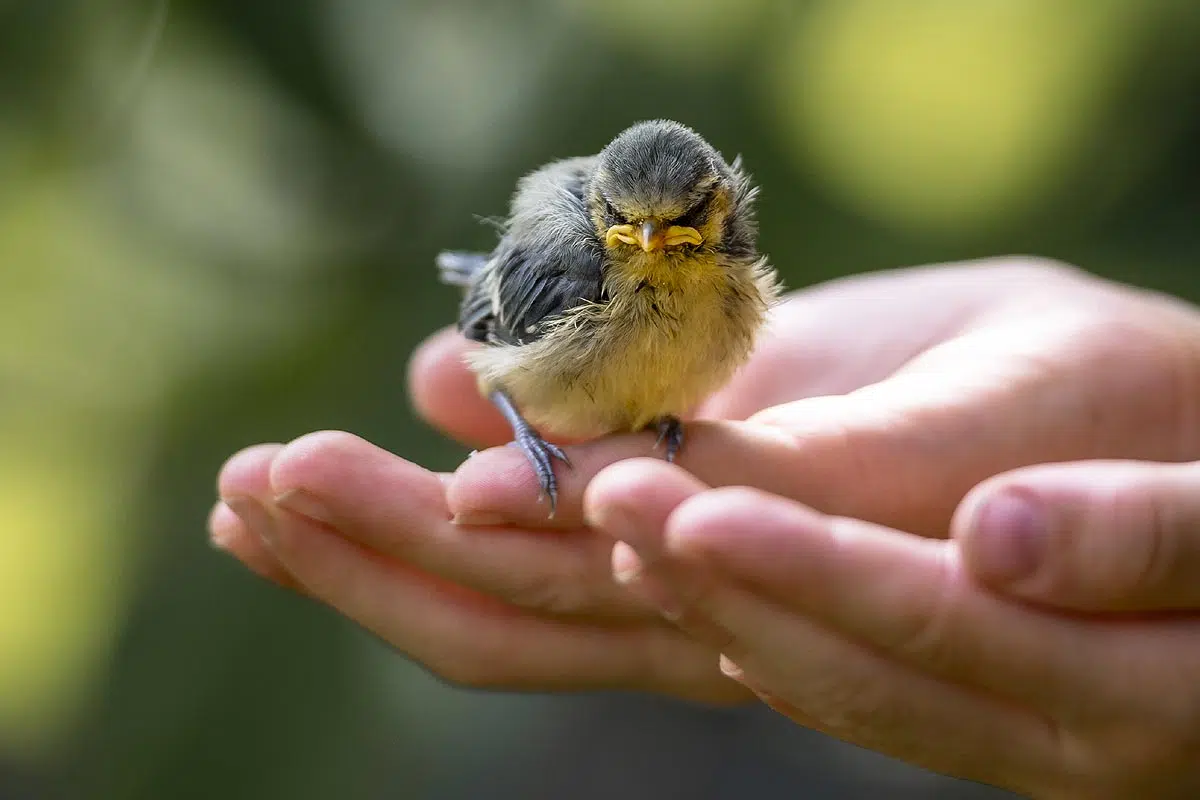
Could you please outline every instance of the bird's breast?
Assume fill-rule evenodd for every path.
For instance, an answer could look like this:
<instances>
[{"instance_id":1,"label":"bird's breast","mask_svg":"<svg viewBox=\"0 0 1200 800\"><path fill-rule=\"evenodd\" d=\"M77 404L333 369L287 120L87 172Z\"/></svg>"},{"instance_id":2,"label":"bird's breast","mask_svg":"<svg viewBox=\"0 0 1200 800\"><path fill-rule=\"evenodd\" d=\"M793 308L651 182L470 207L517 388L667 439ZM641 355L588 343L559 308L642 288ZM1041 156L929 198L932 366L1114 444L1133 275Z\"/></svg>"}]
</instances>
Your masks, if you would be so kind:
<instances>
[{"instance_id":1,"label":"bird's breast","mask_svg":"<svg viewBox=\"0 0 1200 800\"><path fill-rule=\"evenodd\" d=\"M486 384L505 387L528 420L546 432L581 438L622 430L639 430L663 415L683 415L727 381L748 355L762 317L761 302L743 292L721 272L711 271L662 282L646 272L629 271L610 279L607 303L575 309L536 343L514 348L489 348L479 353L474 362Z\"/></svg>"}]
</instances>

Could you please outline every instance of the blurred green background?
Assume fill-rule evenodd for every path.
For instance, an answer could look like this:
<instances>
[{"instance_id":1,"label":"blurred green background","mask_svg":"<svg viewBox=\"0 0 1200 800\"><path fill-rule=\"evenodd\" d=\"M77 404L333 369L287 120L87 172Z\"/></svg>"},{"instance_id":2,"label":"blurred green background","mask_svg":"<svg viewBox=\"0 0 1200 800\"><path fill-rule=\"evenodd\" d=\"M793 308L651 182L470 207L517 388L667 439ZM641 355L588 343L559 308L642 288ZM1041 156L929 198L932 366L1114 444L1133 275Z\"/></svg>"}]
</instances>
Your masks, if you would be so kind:
<instances>
[{"instance_id":1,"label":"blurred green background","mask_svg":"<svg viewBox=\"0 0 1200 800\"><path fill-rule=\"evenodd\" d=\"M1200 298L1200 6L1181 0L896 0L640 0L164 2L157 0L0 0L0 798L565 798L986 797L1000 793L930 775L798 729L763 710L716 711L645 697L499 695L448 688L330 612L264 584L207 546L203 528L218 465L238 447L326 428L346 428L427 465L451 470L465 453L413 419L405 394L405 358L424 335L453 319L458 296L435 282L431 259L439 248L488 248L495 233L472 216L502 215L517 176L553 158L594 152L633 120L665 116L693 125L729 157L740 152L761 184L762 243L793 287L864 270L1012 252L1052 255L1123 280Z\"/></svg>"}]
</instances>

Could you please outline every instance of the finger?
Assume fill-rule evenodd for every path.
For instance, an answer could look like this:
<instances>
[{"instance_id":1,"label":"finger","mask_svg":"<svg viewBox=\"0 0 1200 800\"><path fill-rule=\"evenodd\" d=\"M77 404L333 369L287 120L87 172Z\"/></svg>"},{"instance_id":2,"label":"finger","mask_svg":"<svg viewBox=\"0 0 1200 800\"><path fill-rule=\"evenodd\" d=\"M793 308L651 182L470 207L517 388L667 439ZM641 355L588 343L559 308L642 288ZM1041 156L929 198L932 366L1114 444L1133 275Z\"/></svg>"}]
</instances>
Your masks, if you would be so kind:
<instances>
[{"instance_id":1,"label":"finger","mask_svg":"<svg viewBox=\"0 0 1200 800\"><path fill-rule=\"evenodd\" d=\"M858 744L936 769L986 780L1004 774L1011 782L1015 767L1030 773L1051 752L1045 724L1035 717L982 693L944 681L901 664L814 621L730 583L720 583L703 597L667 600L667 617L693 636L719 649L744 672L743 682L765 695L772 706L801 723ZM643 460L621 463L603 472L589 489L585 501L593 525L618 539L643 543L637 546L651 554L643 559L631 550L614 549L614 570L649 599L659 600L692 565L673 562L668 542L686 509L703 497L694 478L677 469ZM666 554L656 555L655 540L669 548ZM1011 749L997 751L996 742L1014 742Z\"/></svg>"},{"instance_id":2,"label":"finger","mask_svg":"<svg viewBox=\"0 0 1200 800\"><path fill-rule=\"evenodd\" d=\"M352 619L447 680L468 686L539 690L643 689L711 702L735 702L744 699L747 691L720 675L715 666L716 654L665 626L604 626L573 623L541 617L422 573L352 542L312 519L280 508L259 506L265 520L260 531L284 566L312 595Z\"/></svg>"},{"instance_id":3,"label":"finger","mask_svg":"<svg viewBox=\"0 0 1200 800\"><path fill-rule=\"evenodd\" d=\"M1026 468L990 479L971 493L955 518L955 534L962 547L965 566L986 583L1021 598L1057 607L1089 611L1200 610L1200 463L1176 464L1098 461Z\"/></svg>"},{"instance_id":4,"label":"finger","mask_svg":"<svg viewBox=\"0 0 1200 800\"><path fill-rule=\"evenodd\" d=\"M241 496L259 496L269 490L268 472L271 462L277 453L284 447L280 443L267 443L250 446L234 454L223 464L218 473L217 486L218 495L223 498Z\"/></svg>"},{"instance_id":5,"label":"finger","mask_svg":"<svg viewBox=\"0 0 1200 800\"><path fill-rule=\"evenodd\" d=\"M581 530L559 533L537 532L482 524L455 524L446 505L442 477L347 433L323 432L304 436L279 451L271 462L269 499L289 510L324 523L355 542L438 577L527 608L549 613L617 619L655 618L653 611L612 583L608 565L608 543L591 531Z\"/></svg>"},{"instance_id":6,"label":"finger","mask_svg":"<svg viewBox=\"0 0 1200 800\"><path fill-rule=\"evenodd\" d=\"M1011 319L980 321L978 326L927 351L887 379L830 402L819 397L769 409L751 419L788 429L800 442L793 490L783 494L829 514L862 519L928 536L946 536L954 509L973 485L998 472L1033 463L1104 457L1155 457L1174 461L1182 449L1178 438L1162 420L1178 418L1182 403L1176 347L1168 347L1152 323L1095 316L1069 309L1033 314L1020 310L1006 312ZM825 441L841 433L841 443L826 447L819 461L808 456L809 441Z\"/></svg>"},{"instance_id":7,"label":"finger","mask_svg":"<svg viewBox=\"0 0 1200 800\"><path fill-rule=\"evenodd\" d=\"M766 694L766 701L779 712L837 738L942 773L1013 787L1038 785L1037 778L1046 773L1057 754L1052 726L1036 715L976 691L938 679L889 660L807 619L795 616L742 591L732 590L726 600L733 618L753 621L746 631L733 630L729 658L744 672L748 683Z\"/></svg>"},{"instance_id":8,"label":"finger","mask_svg":"<svg viewBox=\"0 0 1200 800\"><path fill-rule=\"evenodd\" d=\"M1024 303L1033 284L1043 289L1048 283L1065 283L1068 272L1056 277L1057 271L1026 259L1000 258L946 265L883 271L832 280L790 294L772 309L766 329L760 334L753 358L734 377L727 386L703 404L699 417L742 420L770 407L805 398L846 394L888 377L917 354L960 331L984 308L993 308L1006 296Z\"/></svg>"},{"instance_id":9,"label":"finger","mask_svg":"<svg viewBox=\"0 0 1200 800\"><path fill-rule=\"evenodd\" d=\"M219 471L217 483L218 494L224 499L216 504L210 514L209 521L210 541L217 547L231 554L259 576L294 589L298 587L284 568L259 538L251 532L246 523L230 507L226 499L236 504L239 498L269 496L269 482L268 475L270 463L283 446L277 443L266 443L247 447L230 457Z\"/></svg>"},{"instance_id":10,"label":"finger","mask_svg":"<svg viewBox=\"0 0 1200 800\"><path fill-rule=\"evenodd\" d=\"M637 549L643 559L658 559L663 554L662 528L669 514L686 500L711 488L698 478L680 467L649 458L634 458L611 466L601 471L589 484L586 490L583 505L587 525L603 533L612 541L623 541Z\"/></svg>"},{"instance_id":11,"label":"finger","mask_svg":"<svg viewBox=\"0 0 1200 800\"><path fill-rule=\"evenodd\" d=\"M1191 738L1196 730L1196 704L1185 701L1200 667L1193 616L1165 615L1099 618L1047 613L1030 604L1013 602L977 584L956 557L956 543L928 540L854 520L824 518L794 503L750 490L726 489L706 492L684 501L669 517L663 533L664 551L674 559L701 561L698 577L711 572L724 579L687 586L675 580L680 621L699 616L721 629L742 633L757 624L725 587L739 584L783 614L797 615L910 669L1035 710L1064 729L1109 728L1119 719L1150 719L1154 728Z\"/></svg>"},{"instance_id":12,"label":"finger","mask_svg":"<svg viewBox=\"0 0 1200 800\"><path fill-rule=\"evenodd\" d=\"M621 462L600 472L587 488L583 504L588 526L614 543L609 564L614 578L621 585L637 584L636 593L668 619L673 619L678 612L676 598L670 587L677 581L697 580L694 575L676 574L676 564L669 558L663 558L661 531L669 514L687 499L705 491L708 487L683 469L651 459L642 458ZM657 577L654 581L639 580L648 569ZM687 565L693 573L697 565Z\"/></svg>"},{"instance_id":13,"label":"finger","mask_svg":"<svg viewBox=\"0 0 1200 800\"><path fill-rule=\"evenodd\" d=\"M910 667L959 684L979 688L1034 707L1077 715L1080 698L1114 695L1114 676L1095 666L1112 661L1113 649L1127 643L1081 619L1051 615L1006 600L978 586L960 565L955 544L913 536L855 520L825 517L797 504L750 489L730 488L697 493L680 503L663 523L639 511L645 504L629 504L622 512L633 521L642 513L640 537L652 537L657 529L664 560L700 566L685 584L678 579L679 563L673 564L673 613L686 609L726 630L742 630L753 621L728 617L724 589L732 580L782 608L812 621ZM684 482L677 472L655 464L652 476L640 465L612 467L613 472L641 469L640 483L655 483L660 497Z\"/></svg>"},{"instance_id":14,"label":"finger","mask_svg":"<svg viewBox=\"0 0 1200 800\"><path fill-rule=\"evenodd\" d=\"M285 588L301 591L301 588L260 538L223 502L217 502L211 511L208 522L211 543L218 549L231 555L257 575Z\"/></svg>"},{"instance_id":15,"label":"finger","mask_svg":"<svg viewBox=\"0 0 1200 800\"><path fill-rule=\"evenodd\" d=\"M409 364L409 389L416 412L430 424L442 430L455 439L473 447L493 446L511 440L511 430L496 409L480 394L475 377L466 366L464 356L471 349L480 345L470 342L451 326L435 333L417 348Z\"/></svg>"},{"instance_id":16,"label":"finger","mask_svg":"<svg viewBox=\"0 0 1200 800\"><path fill-rule=\"evenodd\" d=\"M500 447L476 453L460 466L447 488L447 502L452 512L461 519L489 521L530 527L575 530L585 524L582 502L585 489L598 473L613 463L639 457L662 457L662 450L655 448L656 435L647 433L610 437L565 448L572 466L555 465L558 482L558 506L554 517L549 519L546 506L540 502L540 483L522 452L513 447ZM684 424L684 444L675 461L708 485L753 484L783 493L793 488L792 470L796 460L796 441L785 432L762 425L716 421L698 421ZM831 441L824 443L810 440L808 450L818 460L824 447L837 445ZM820 495L822 487L812 486L809 492Z\"/></svg>"},{"instance_id":17,"label":"finger","mask_svg":"<svg viewBox=\"0 0 1200 800\"><path fill-rule=\"evenodd\" d=\"M681 558L699 561L708 569L746 585L785 610L800 615L910 667L954 683L983 690L1029 706L1072 714L1080 697L1092 697L1110 691L1111 678L1093 668L1107 652L1108 640L1093 633L1082 621L1045 615L999 598L977 587L961 567L954 544L910 535L855 520L825 517L801 506L745 488L709 491L678 507L664 531L664 547ZM713 609L713 620L727 628L742 626L727 618L721 595L708 596L706 586L693 586L679 602Z\"/></svg>"}]
</instances>

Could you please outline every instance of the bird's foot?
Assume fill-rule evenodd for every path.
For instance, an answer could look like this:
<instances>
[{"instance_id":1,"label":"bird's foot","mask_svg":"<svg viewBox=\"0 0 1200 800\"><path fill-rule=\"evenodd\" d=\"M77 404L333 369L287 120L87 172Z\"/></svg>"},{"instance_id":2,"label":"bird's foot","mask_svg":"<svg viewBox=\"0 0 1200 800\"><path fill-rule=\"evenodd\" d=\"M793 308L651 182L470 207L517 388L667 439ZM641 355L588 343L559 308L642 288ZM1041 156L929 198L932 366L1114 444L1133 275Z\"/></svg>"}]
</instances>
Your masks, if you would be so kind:
<instances>
[{"instance_id":1,"label":"bird's foot","mask_svg":"<svg viewBox=\"0 0 1200 800\"><path fill-rule=\"evenodd\" d=\"M550 519L555 516L557 504L557 480L553 467L553 459L557 458L571 468L571 463L564 451L559 447L544 440L524 418L517 409L511 397L501 389L490 393L489 398L509 423L513 431L514 439L512 444L522 450L537 476L540 487L539 503L543 498L548 501Z\"/></svg>"},{"instance_id":2,"label":"bird's foot","mask_svg":"<svg viewBox=\"0 0 1200 800\"><path fill-rule=\"evenodd\" d=\"M674 461L677 454L682 446L684 437L683 424L676 416L664 416L656 421L655 425L658 435L655 445L656 450L666 442L666 461L670 463Z\"/></svg>"},{"instance_id":3,"label":"bird's foot","mask_svg":"<svg viewBox=\"0 0 1200 800\"><path fill-rule=\"evenodd\" d=\"M545 440L531 427L525 426L514 430L515 439L512 445L518 447L525 455L538 479L540 487L539 503L544 499L549 505L549 517L553 518L556 514L558 485L553 462L554 458L562 461L569 469L572 465L565 452L560 447Z\"/></svg>"}]
</instances>

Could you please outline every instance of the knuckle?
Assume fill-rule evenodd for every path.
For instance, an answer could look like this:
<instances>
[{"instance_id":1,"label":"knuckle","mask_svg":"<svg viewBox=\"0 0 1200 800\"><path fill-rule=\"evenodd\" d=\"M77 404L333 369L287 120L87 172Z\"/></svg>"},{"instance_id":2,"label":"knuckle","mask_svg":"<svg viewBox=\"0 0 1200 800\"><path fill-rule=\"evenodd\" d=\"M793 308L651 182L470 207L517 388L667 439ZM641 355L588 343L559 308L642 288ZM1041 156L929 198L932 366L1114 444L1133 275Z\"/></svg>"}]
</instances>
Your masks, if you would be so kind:
<instances>
[{"instance_id":1,"label":"knuckle","mask_svg":"<svg viewBox=\"0 0 1200 800\"><path fill-rule=\"evenodd\" d=\"M559 615L576 614L588 610L590 599L587 586L581 582L581 578L569 575L552 575L541 573L528 573L519 576L502 589L502 593L509 602L519 607Z\"/></svg>"},{"instance_id":2,"label":"knuckle","mask_svg":"<svg viewBox=\"0 0 1200 800\"><path fill-rule=\"evenodd\" d=\"M1129 561L1124 589L1131 594L1136 593L1140 595L1160 589L1169 573L1169 568L1175 556L1173 544L1171 513L1165 504L1154 494L1147 495L1139 491L1126 501L1135 509L1134 513L1141 518L1131 530L1136 534L1119 537L1122 542L1131 542L1132 556Z\"/></svg>"},{"instance_id":3,"label":"knuckle","mask_svg":"<svg viewBox=\"0 0 1200 800\"><path fill-rule=\"evenodd\" d=\"M1071 576L1065 580L1073 581L1093 579L1098 590L1110 601L1142 599L1161 584L1167 572L1172 555L1169 512L1144 486L1129 483L1102 490L1091 513L1086 515L1082 525L1069 525L1064 528L1062 546L1069 553L1074 569L1091 575ZM1112 535L1100 535L1107 529Z\"/></svg>"},{"instance_id":4,"label":"knuckle","mask_svg":"<svg viewBox=\"0 0 1200 800\"><path fill-rule=\"evenodd\" d=\"M912 610L900 618L890 641L886 643L886 649L902 659L918 662L936 669L947 668L953 663L955 669L961 669L964 655L961 651L964 638L955 636L962 607L958 589L959 582L951 551L946 549L937 561L938 567L933 580L914 595L920 601L910 604ZM897 608L903 608L906 604L897 603Z\"/></svg>"}]
</instances>

